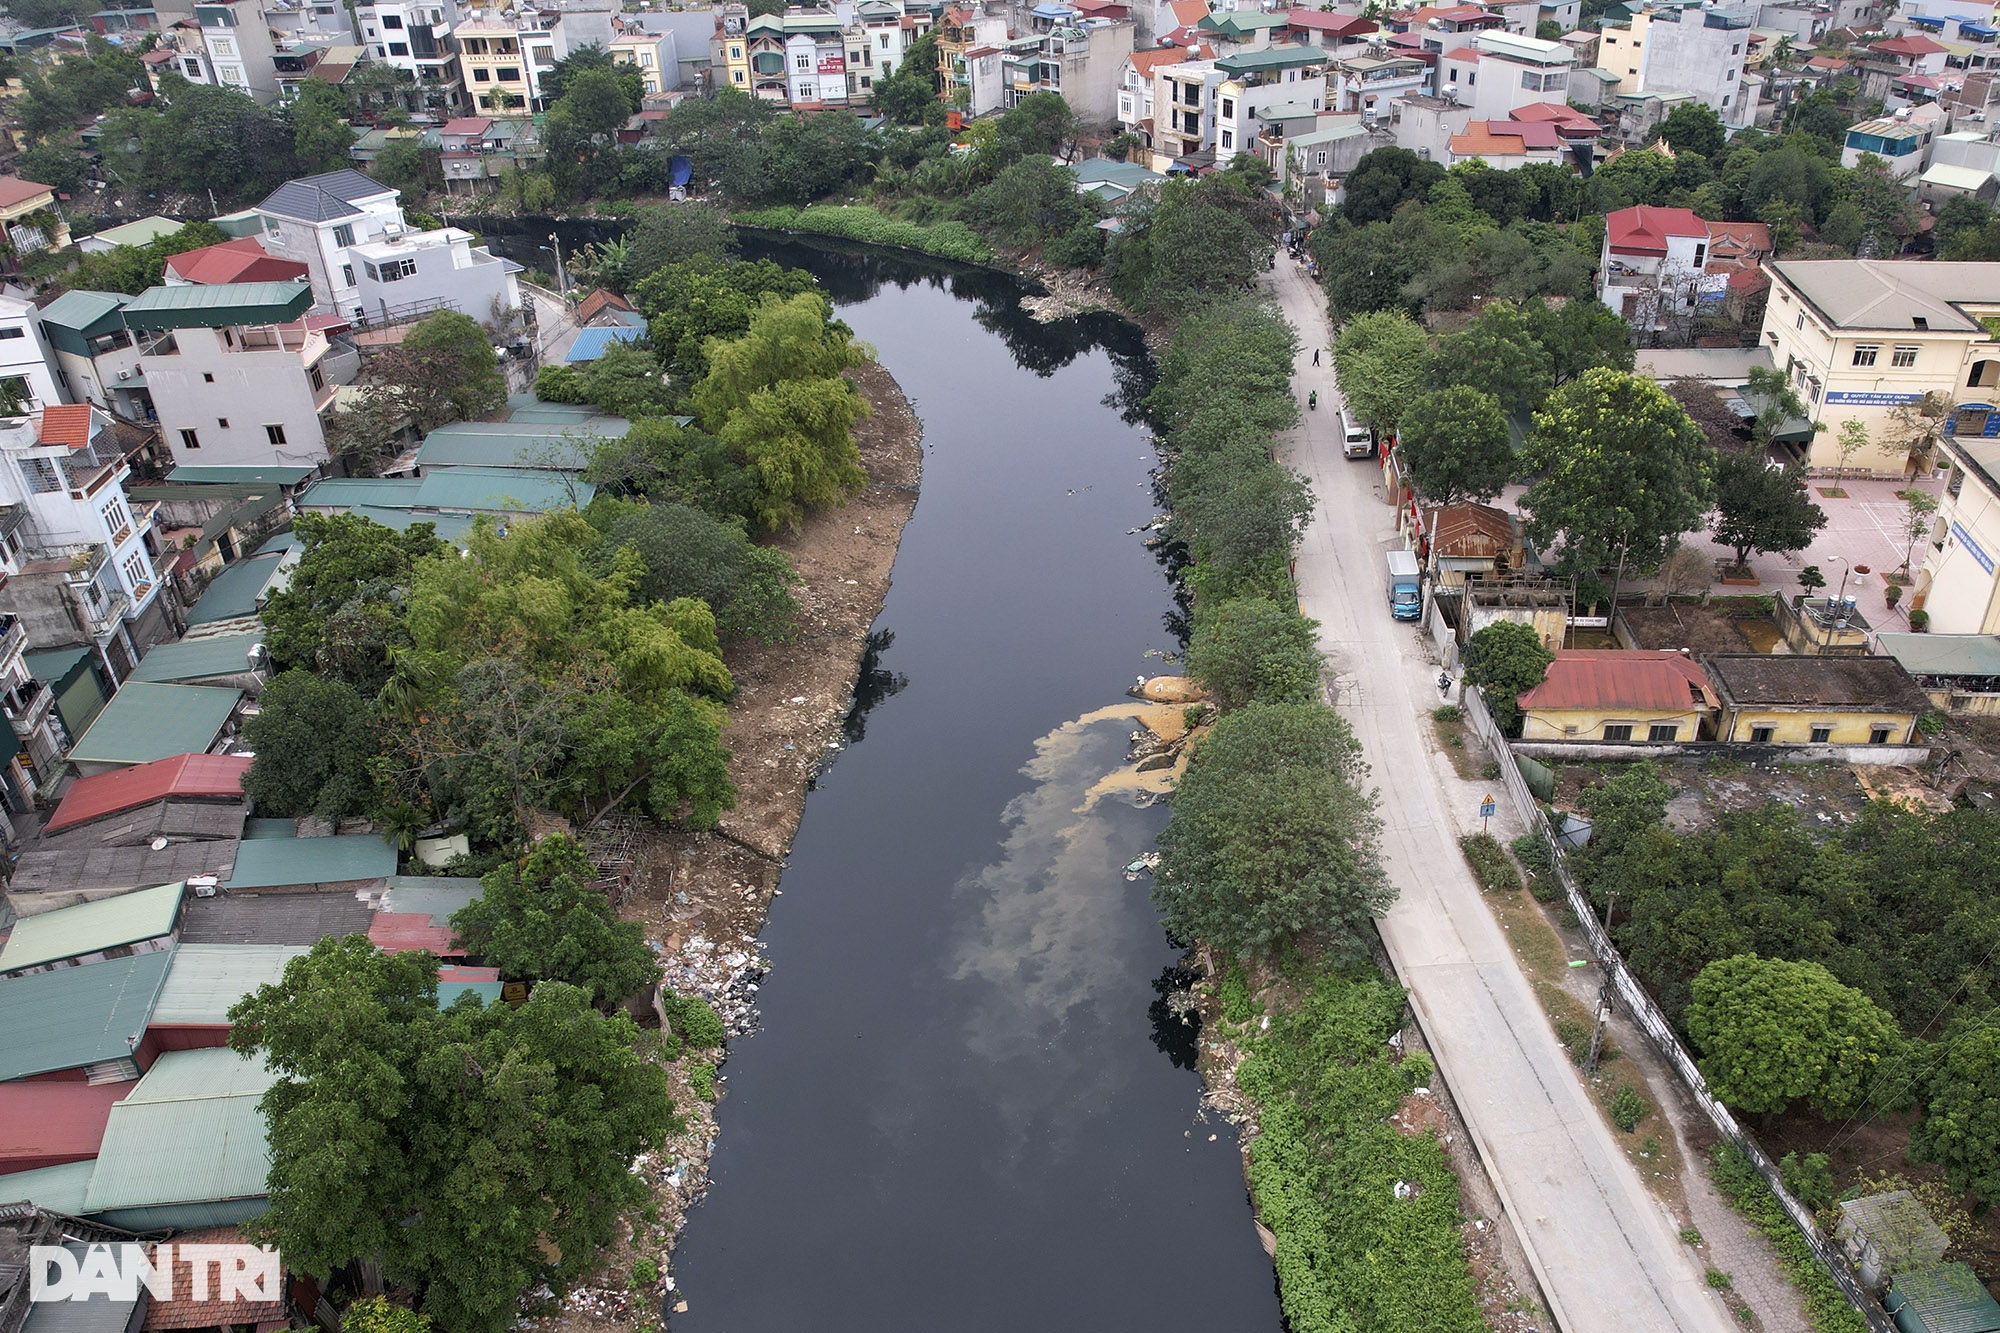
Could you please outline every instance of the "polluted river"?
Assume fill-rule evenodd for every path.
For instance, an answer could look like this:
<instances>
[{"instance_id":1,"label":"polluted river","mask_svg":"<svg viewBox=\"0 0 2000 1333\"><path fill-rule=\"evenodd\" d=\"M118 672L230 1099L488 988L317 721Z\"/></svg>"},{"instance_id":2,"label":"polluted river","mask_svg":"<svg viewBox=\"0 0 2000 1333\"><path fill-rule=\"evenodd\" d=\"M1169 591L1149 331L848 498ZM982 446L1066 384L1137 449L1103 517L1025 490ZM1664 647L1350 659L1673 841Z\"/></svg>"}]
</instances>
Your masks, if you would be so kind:
<instances>
[{"instance_id":1,"label":"polluted river","mask_svg":"<svg viewBox=\"0 0 2000 1333\"><path fill-rule=\"evenodd\" d=\"M744 253L811 270L903 388L924 425L924 473L840 752L811 792L761 942L772 967L757 998L761 1025L730 1047L708 1196L689 1216L673 1262L672 1333L922 1333L1028 1329L1279 1329L1272 1265L1256 1239L1232 1126L1201 1108L1192 1028L1174 1010L1176 950L1159 925L1146 873L1127 873L1166 821L1157 774L1138 774L1126 757L1144 707L1125 693L1140 678L1172 671L1174 603L1166 573L1143 538L1157 515L1150 431L1130 408L1150 369L1136 328L1100 314L1039 324L1019 304L1024 288L1002 275L801 241L751 237Z\"/></svg>"}]
</instances>

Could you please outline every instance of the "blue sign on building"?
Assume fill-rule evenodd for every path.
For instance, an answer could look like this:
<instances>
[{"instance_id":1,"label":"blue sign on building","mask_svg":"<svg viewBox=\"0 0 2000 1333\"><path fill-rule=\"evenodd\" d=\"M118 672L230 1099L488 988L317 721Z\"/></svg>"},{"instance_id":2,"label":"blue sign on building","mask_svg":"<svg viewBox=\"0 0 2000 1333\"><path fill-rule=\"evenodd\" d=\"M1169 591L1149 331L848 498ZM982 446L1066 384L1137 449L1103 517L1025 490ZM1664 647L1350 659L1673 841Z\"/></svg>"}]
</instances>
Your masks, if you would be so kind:
<instances>
[{"instance_id":1,"label":"blue sign on building","mask_svg":"<svg viewBox=\"0 0 2000 1333\"><path fill-rule=\"evenodd\" d=\"M1833 405L1875 406L1896 406L1921 401L1924 395L1916 393L1846 392L1831 392L1826 395L1826 404Z\"/></svg>"},{"instance_id":2,"label":"blue sign on building","mask_svg":"<svg viewBox=\"0 0 2000 1333\"><path fill-rule=\"evenodd\" d=\"M1968 551L1986 574L1990 575L1994 573L1995 567L1994 559L1976 542L1969 535L1955 519L1949 525L1950 535Z\"/></svg>"}]
</instances>

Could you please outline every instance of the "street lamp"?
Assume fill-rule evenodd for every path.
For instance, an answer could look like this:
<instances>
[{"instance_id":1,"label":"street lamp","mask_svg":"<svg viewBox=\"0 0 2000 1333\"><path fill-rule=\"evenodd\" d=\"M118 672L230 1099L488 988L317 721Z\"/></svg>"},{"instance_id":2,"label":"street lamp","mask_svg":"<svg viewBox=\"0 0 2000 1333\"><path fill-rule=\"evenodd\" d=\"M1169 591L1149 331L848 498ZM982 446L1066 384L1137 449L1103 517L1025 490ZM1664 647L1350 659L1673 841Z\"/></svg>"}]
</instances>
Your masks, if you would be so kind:
<instances>
[{"instance_id":1,"label":"street lamp","mask_svg":"<svg viewBox=\"0 0 2000 1333\"><path fill-rule=\"evenodd\" d=\"M548 239L553 247L553 251L556 267L556 276L559 292L566 306L569 286L564 267L559 238L555 233L549 233ZM549 249L549 247L538 247L544 249Z\"/></svg>"}]
</instances>

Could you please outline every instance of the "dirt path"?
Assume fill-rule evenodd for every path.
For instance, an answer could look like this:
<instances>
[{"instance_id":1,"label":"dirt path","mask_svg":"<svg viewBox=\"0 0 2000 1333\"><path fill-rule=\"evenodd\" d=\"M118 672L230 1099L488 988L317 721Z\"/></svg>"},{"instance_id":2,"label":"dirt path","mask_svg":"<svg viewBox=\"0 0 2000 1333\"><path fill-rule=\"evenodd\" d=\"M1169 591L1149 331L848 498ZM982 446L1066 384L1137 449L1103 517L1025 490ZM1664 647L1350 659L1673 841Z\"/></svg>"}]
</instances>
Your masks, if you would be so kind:
<instances>
[{"instance_id":1,"label":"dirt path","mask_svg":"<svg viewBox=\"0 0 2000 1333\"><path fill-rule=\"evenodd\" d=\"M634 832L634 867L620 915L643 923L666 968L668 988L701 995L720 1011L733 1036L755 1027L755 990L764 970L755 943L799 823L812 779L836 755L870 627L884 603L901 532L914 507L921 470L921 425L889 371L871 364L849 373L875 409L855 432L870 486L844 507L815 515L775 543L791 555L802 580L798 638L785 644L739 644L724 654L738 685L723 737L739 799L714 833L689 833L648 825ZM687 1211L705 1193L707 1163L717 1135L712 1106L690 1087L691 1059L669 1066L676 1112L686 1124L658 1154L642 1158L637 1169L653 1187L653 1202L634 1222L629 1236L606 1252L597 1278L578 1287L534 1328L604 1332L658 1327L661 1299L675 1303L668 1263ZM657 1279L645 1281L645 1261L657 1265Z\"/></svg>"}]
</instances>

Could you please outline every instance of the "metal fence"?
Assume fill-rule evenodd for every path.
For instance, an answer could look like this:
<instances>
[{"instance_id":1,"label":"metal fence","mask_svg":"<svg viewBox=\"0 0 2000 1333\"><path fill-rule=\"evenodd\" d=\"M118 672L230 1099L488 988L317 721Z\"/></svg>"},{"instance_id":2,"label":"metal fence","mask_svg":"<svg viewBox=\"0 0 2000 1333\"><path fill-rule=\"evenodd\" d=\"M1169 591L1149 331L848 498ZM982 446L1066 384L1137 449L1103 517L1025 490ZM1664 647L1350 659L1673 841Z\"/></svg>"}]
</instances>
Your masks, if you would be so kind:
<instances>
[{"instance_id":1,"label":"metal fence","mask_svg":"<svg viewBox=\"0 0 2000 1333\"><path fill-rule=\"evenodd\" d=\"M1896 1328L1856 1274L1844 1253L1823 1234L1811 1212L1790 1194L1776 1165L1709 1089L1692 1056L1636 976L1632 974L1592 907L1566 866L1559 840L1512 758L1506 740L1474 686L1461 690L1465 720L1495 754L1510 798L1530 833L1545 844L1566 899L1624 1012L1674 1070L1686 1091L1723 1137L1740 1151L1759 1173L1835 1283L1876 1333L1897 1333Z\"/></svg>"}]
</instances>

